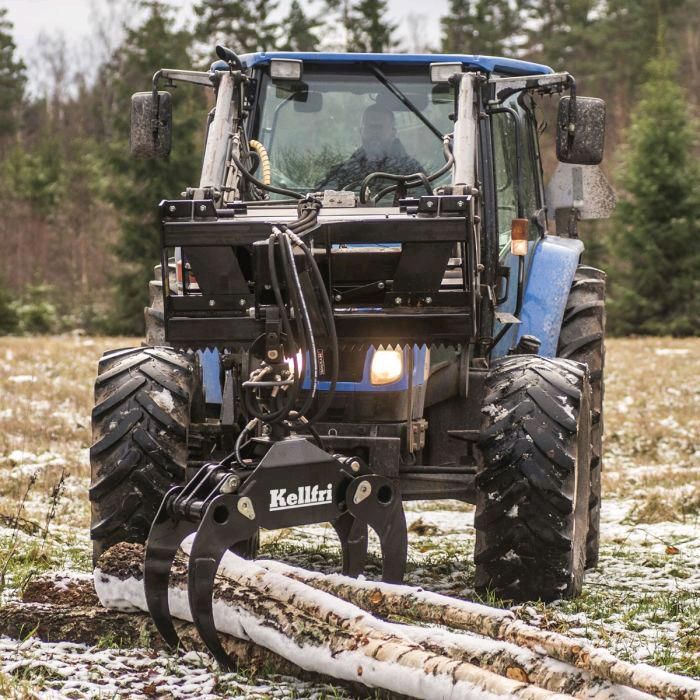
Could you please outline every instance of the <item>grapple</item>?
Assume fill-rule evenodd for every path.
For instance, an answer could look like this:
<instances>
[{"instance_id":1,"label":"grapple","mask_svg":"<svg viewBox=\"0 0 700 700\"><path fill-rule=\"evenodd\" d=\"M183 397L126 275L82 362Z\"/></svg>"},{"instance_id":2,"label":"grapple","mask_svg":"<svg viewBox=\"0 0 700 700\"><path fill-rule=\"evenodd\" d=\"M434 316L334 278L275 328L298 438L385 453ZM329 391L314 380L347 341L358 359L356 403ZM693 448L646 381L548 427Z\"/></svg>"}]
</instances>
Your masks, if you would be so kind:
<instances>
[{"instance_id":1,"label":"grapple","mask_svg":"<svg viewBox=\"0 0 700 700\"><path fill-rule=\"evenodd\" d=\"M148 609L159 632L171 647L176 648L181 645L169 611L168 586L170 571L178 549L185 538L194 533L188 568L188 598L193 621L204 643L223 668L231 668L233 663L221 644L214 624L213 609L214 578L225 551L243 551L260 528L274 529L326 522L332 523L342 547L343 573L356 577L363 569L366 561L368 526L376 532L380 542L383 564L383 581L400 582L404 574L407 548L406 520L397 484L389 478L371 472L360 458L329 454L305 437L291 436L281 440L269 442L266 452L256 467L249 471L225 462L205 464L185 486L172 488L163 500L147 540L144 573L144 582Z\"/></svg>"}]
</instances>

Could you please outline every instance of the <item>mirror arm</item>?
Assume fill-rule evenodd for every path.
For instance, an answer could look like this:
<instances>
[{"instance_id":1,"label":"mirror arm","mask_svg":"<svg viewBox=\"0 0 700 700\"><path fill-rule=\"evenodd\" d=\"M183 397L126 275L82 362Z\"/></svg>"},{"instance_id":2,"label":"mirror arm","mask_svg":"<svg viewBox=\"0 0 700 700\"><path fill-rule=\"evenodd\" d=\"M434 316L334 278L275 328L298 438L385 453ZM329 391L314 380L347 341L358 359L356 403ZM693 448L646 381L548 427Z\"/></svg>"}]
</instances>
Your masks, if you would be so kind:
<instances>
[{"instance_id":1,"label":"mirror arm","mask_svg":"<svg viewBox=\"0 0 700 700\"><path fill-rule=\"evenodd\" d=\"M153 139L154 145L158 140L159 110L159 101L158 84L162 76L163 70L159 70L153 75L152 82L152 113L151 120Z\"/></svg>"},{"instance_id":2,"label":"mirror arm","mask_svg":"<svg viewBox=\"0 0 700 700\"><path fill-rule=\"evenodd\" d=\"M568 109L567 140L566 147L567 153L570 152L575 136L577 116L576 93L576 82L573 76L569 75L569 91L570 99Z\"/></svg>"}]
</instances>

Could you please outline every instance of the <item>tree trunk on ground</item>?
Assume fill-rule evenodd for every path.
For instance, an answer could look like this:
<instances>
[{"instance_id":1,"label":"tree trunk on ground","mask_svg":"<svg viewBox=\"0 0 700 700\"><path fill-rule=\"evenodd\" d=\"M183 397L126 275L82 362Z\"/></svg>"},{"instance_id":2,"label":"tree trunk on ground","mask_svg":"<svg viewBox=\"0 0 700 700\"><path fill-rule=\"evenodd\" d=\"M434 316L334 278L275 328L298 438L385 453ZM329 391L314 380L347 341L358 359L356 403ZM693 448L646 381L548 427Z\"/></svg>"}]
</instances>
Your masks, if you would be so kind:
<instances>
[{"instance_id":1,"label":"tree trunk on ground","mask_svg":"<svg viewBox=\"0 0 700 700\"><path fill-rule=\"evenodd\" d=\"M317 574L276 562L248 562L228 554L222 563L215 585L216 621L224 647L243 668L264 667L278 673L351 685L357 696L372 687L415 697L557 697L641 699L651 697L637 689L643 688L657 697L700 698L700 682L646 666L625 663L586 642L536 628L516 619L513 613L412 588ZM7 604L0 614L0 633L20 638L32 632L46 641L63 640L94 644L108 639L121 645L164 647L147 614L122 611L146 608L142 580L142 546L121 544L102 555L94 578L101 601L112 610L100 608L91 577L58 575L33 579L24 590L23 603ZM186 595L187 559L183 553L176 560L171 579L171 601L175 618L191 619ZM185 649L204 650L192 624L174 619ZM363 611L392 616L469 631L465 632L387 622ZM613 683L609 679L625 678L626 683Z\"/></svg>"},{"instance_id":2,"label":"tree trunk on ground","mask_svg":"<svg viewBox=\"0 0 700 700\"><path fill-rule=\"evenodd\" d=\"M532 685L507 678L469 663L427 650L401 633L400 626L382 622L351 605L284 576L270 572L254 563L227 554L217 576L214 599L216 626L221 632L253 641L283 656L308 671L321 672L336 678L419 698L495 697L502 696L537 699L572 697L567 695L558 695ZM120 609L130 606L145 610L141 567L143 548L137 545L122 544L111 548L100 558L95 573L96 590L104 606ZM170 579L170 597L173 616L191 620L186 591L186 559L177 557Z\"/></svg>"},{"instance_id":3,"label":"tree trunk on ground","mask_svg":"<svg viewBox=\"0 0 700 700\"><path fill-rule=\"evenodd\" d=\"M544 652L555 659L588 671L595 676L660 697L671 697L686 700L700 697L700 682L644 664L634 664L618 659L606 650L593 647L587 640L567 637L561 634L537 628L517 619L511 611L496 609L405 586L362 581L339 575L326 576L276 562L259 562L269 570L282 574L352 603L365 610L384 616L396 616L468 631L528 648L536 652Z\"/></svg>"}]
</instances>

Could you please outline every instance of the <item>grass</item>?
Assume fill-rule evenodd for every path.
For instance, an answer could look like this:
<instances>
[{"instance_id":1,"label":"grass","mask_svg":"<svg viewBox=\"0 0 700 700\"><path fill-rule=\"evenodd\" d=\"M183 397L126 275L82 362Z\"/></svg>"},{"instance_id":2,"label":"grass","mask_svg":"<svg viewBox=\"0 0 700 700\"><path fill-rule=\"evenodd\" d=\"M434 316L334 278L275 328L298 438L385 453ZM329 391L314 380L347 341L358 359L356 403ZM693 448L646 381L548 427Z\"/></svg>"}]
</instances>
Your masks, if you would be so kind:
<instances>
[{"instance_id":1,"label":"grass","mask_svg":"<svg viewBox=\"0 0 700 700\"><path fill-rule=\"evenodd\" d=\"M688 339L611 339L608 344L605 408L604 508L603 541L600 567L587 575L582 597L550 605L535 604L517 609L523 617L552 628L586 636L623 657L644 660L672 670L700 677L700 462L697 444L700 436L700 340ZM11 398L0 411L0 600L18 594L31 577L43 571L58 569L90 570L89 513L89 419L96 362L103 349L139 344L135 339L64 337L0 339L0 391ZM410 531L407 582L454 596L473 599L473 508L461 502L410 502L406 507ZM335 535L330 527L316 526L264 534L261 555L321 570L337 570L340 560ZM50 682L40 669L0 675L0 697L29 697ZM276 685L272 677L265 673L250 678L221 676L218 688L234 692L243 685ZM375 540L369 562L367 577L379 577L381 567ZM104 638L99 646L105 650L118 646L117 639ZM329 688L323 697L345 697L341 692ZM497 606L505 604L491 596L482 602Z\"/></svg>"}]
</instances>

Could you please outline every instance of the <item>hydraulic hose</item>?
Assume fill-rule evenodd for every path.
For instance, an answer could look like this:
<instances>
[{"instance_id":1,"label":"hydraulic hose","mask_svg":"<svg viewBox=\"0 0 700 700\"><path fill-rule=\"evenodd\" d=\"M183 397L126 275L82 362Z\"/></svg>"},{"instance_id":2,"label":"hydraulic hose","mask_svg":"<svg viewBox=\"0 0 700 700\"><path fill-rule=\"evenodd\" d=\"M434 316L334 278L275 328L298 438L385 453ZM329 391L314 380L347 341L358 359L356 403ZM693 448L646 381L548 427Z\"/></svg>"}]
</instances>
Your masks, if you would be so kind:
<instances>
[{"instance_id":1,"label":"hydraulic hose","mask_svg":"<svg viewBox=\"0 0 700 700\"><path fill-rule=\"evenodd\" d=\"M266 184L257 178L245 168L239 158L231 151L231 158L241 174L247 181L251 182L258 187L264 190L294 198L297 201L304 198L303 194L283 188L274 186L270 184Z\"/></svg>"},{"instance_id":2,"label":"hydraulic hose","mask_svg":"<svg viewBox=\"0 0 700 700\"><path fill-rule=\"evenodd\" d=\"M269 155L266 148L262 143L256 140L250 140L249 143L250 148L257 154L260 160L260 166L262 170L262 183L266 186L271 185L271 165Z\"/></svg>"}]
</instances>

